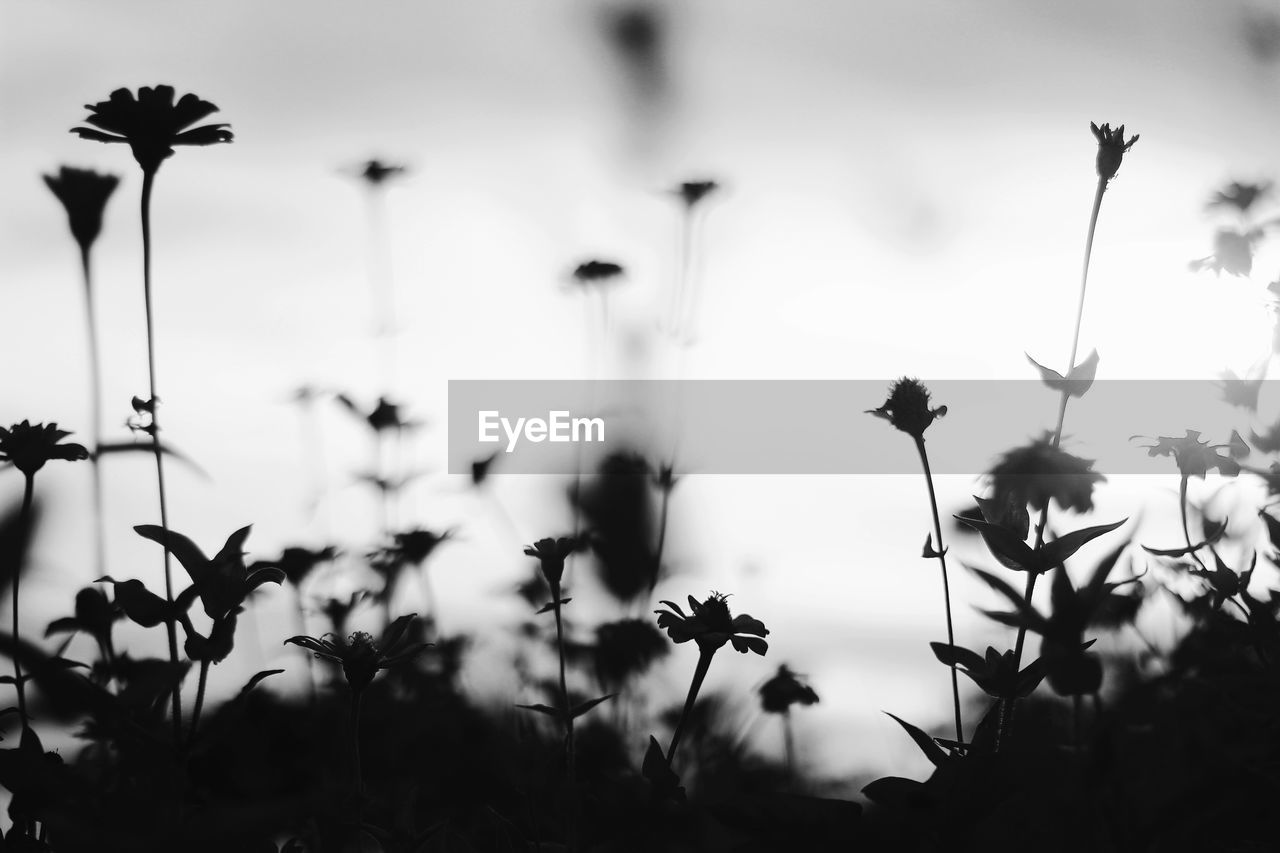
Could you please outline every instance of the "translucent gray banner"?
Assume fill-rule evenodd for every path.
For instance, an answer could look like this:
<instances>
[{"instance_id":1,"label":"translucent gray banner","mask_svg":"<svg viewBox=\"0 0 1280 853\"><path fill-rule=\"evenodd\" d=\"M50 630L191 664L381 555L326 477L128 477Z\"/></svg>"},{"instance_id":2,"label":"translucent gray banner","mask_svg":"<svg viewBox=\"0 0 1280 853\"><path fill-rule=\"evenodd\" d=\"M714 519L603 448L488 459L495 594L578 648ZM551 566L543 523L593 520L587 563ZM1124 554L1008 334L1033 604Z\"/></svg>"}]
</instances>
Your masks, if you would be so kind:
<instances>
[{"instance_id":1,"label":"translucent gray banner","mask_svg":"<svg viewBox=\"0 0 1280 853\"><path fill-rule=\"evenodd\" d=\"M615 452L639 452L655 463L671 463L684 474L847 475L919 474L921 464L912 438L866 412L883 404L893 380L654 380L586 381L552 380L453 380L449 382L448 467L451 474L469 474L473 462L494 457L493 474L567 474L590 470L598 459ZM1253 430L1266 436L1271 425L1224 401L1223 384L1208 380L1098 380L1084 397L1069 400L1062 449L1096 461L1095 470L1107 475L1177 475L1173 459L1149 456L1144 446L1159 436L1180 437L1192 429L1214 444L1226 444L1235 429L1254 447ZM980 475L1003 453L1045 434L1055 426L1060 395L1037 380L925 380L935 406L946 405L949 413L934 422L925 434L932 470L942 475ZM1259 394L1263 404L1280 399L1280 382L1263 382ZM1270 462L1256 450L1251 463L1265 467Z\"/></svg>"}]
</instances>

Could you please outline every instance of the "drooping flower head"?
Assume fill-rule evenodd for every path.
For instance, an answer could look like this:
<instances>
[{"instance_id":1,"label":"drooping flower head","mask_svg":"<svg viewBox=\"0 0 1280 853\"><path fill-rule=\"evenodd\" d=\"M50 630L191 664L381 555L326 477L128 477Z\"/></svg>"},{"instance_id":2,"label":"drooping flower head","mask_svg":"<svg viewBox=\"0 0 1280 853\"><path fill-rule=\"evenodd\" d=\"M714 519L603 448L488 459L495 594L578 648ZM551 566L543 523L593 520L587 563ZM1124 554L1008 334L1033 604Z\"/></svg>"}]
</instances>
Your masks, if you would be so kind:
<instances>
[{"instance_id":1,"label":"drooping flower head","mask_svg":"<svg viewBox=\"0 0 1280 853\"><path fill-rule=\"evenodd\" d=\"M363 179L372 187L378 187L394 178L407 174L408 166L387 163L375 158L367 161L362 165L359 175Z\"/></svg>"},{"instance_id":2,"label":"drooping flower head","mask_svg":"<svg viewBox=\"0 0 1280 853\"><path fill-rule=\"evenodd\" d=\"M775 675L763 684L758 692L763 710L770 713L787 713L793 705L812 705L818 702L819 698L815 691L804 681L802 677L791 670L786 664L782 664Z\"/></svg>"},{"instance_id":3,"label":"drooping flower head","mask_svg":"<svg viewBox=\"0 0 1280 853\"><path fill-rule=\"evenodd\" d=\"M205 146L233 141L234 136L228 124L212 124L191 128L194 124L219 110L215 105L188 92L175 102L175 89L168 84L154 87L141 87L136 96L127 88L120 88L111 93L109 100L84 106L91 114L84 120L94 127L77 127L70 130L82 138L108 143L128 143L143 172L154 172L164 160L174 153L174 146L183 145Z\"/></svg>"},{"instance_id":4,"label":"drooping flower head","mask_svg":"<svg viewBox=\"0 0 1280 853\"><path fill-rule=\"evenodd\" d=\"M1124 154L1137 142L1140 136L1136 134L1126 142L1124 138L1125 126L1121 125L1113 130L1108 123L1100 126L1091 122L1091 130L1099 145L1096 160L1096 167L1099 178L1109 182L1116 174L1122 162Z\"/></svg>"},{"instance_id":5,"label":"drooping flower head","mask_svg":"<svg viewBox=\"0 0 1280 853\"><path fill-rule=\"evenodd\" d=\"M769 644L763 639L769 632L762 622L744 613L733 617L727 604L728 596L713 591L709 597L700 603L692 596L687 596L692 615L687 616L677 604L664 600L660 602L669 610L656 610L658 627L666 630L673 641L679 643L695 640L703 652L712 652L730 642L739 653L751 651L764 656Z\"/></svg>"},{"instance_id":6,"label":"drooping flower head","mask_svg":"<svg viewBox=\"0 0 1280 853\"><path fill-rule=\"evenodd\" d=\"M1006 452L988 474L994 491L993 500L1000 506L1030 504L1035 510L1043 510L1050 500L1056 501L1060 507L1088 513L1093 507L1092 493L1096 484L1105 481L1105 477L1091 470L1094 462L1073 455L1052 445L1051 435L1047 434L1027 445Z\"/></svg>"},{"instance_id":7,"label":"drooping flower head","mask_svg":"<svg viewBox=\"0 0 1280 853\"><path fill-rule=\"evenodd\" d=\"M356 631L344 639L328 633L320 638L305 636L294 636L283 642L300 646L314 653L317 658L340 664L349 686L354 693L362 692L372 681L379 671L390 668L413 658L432 644L424 642L416 642L408 629L417 614L408 614L393 621L376 641L369 633Z\"/></svg>"},{"instance_id":8,"label":"drooping flower head","mask_svg":"<svg viewBox=\"0 0 1280 853\"><path fill-rule=\"evenodd\" d=\"M946 405L930 409L930 394L923 384L913 378L903 377L895 382L885 403L877 409L866 412L889 421L895 428L917 439L922 439L925 431L936 418L944 416L947 412Z\"/></svg>"},{"instance_id":9,"label":"drooping flower head","mask_svg":"<svg viewBox=\"0 0 1280 853\"><path fill-rule=\"evenodd\" d=\"M1233 477L1239 474L1241 467L1235 458L1242 458L1248 454L1248 447L1238 433L1233 431L1229 444L1211 444L1207 441L1201 441L1199 431L1187 430L1182 438L1162 437L1155 438L1155 444L1146 446L1149 456L1172 456L1184 478L1198 477L1203 479L1211 469L1216 469L1224 476ZM1219 451L1225 449L1229 452L1225 457Z\"/></svg>"},{"instance_id":10,"label":"drooping flower head","mask_svg":"<svg viewBox=\"0 0 1280 853\"><path fill-rule=\"evenodd\" d=\"M87 252L100 233L105 205L119 183L119 176L99 173L93 170L61 166L57 174L41 176L45 183L61 203L66 211L72 236L83 251Z\"/></svg>"},{"instance_id":11,"label":"drooping flower head","mask_svg":"<svg viewBox=\"0 0 1280 853\"><path fill-rule=\"evenodd\" d=\"M619 264L615 262L596 259L592 259L579 264L574 270L573 277L577 283L584 286L607 283L622 276L625 269Z\"/></svg>"},{"instance_id":12,"label":"drooping flower head","mask_svg":"<svg viewBox=\"0 0 1280 853\"><path fill-rule=\"evenodd\" d=\"M1215 193L1212 199L1208 203L1207 207L1227 207L1232 208L1242 214L1247 214L1255 203L1269 195L1273 188L1273 184L1270 180L1257 183L1248 183L1232 182L1224 189Z\"/></svg>"},{"instance_id":13,"label":"drooping flower head","mask_svg":"<svg viewBox=\"0 0 1280 853\"><path fill-rule=\"evenodd\" d=\"M540 540L524 549L524 554L538 558L543 576L552 589L558 589L562 579L565 567L565 561L568 556L583 547L584 541L577 537L561 537L554 539L548 537Z\"/></svg>"},{"instance_id":14,"label":"drooping flower head","mask_svg":"<svg viewBox=\"0 0 1280 853\"><path fill-rule=\"evenodd\" d=\"M0 427L0 462L9 462L28 476L32 476L50 460L80 461L89 458L89 452L83 445L72 443L61 444L62 439L73 433L58 429L56 423L32 425L25 420L8 428Z\"/></svg>"},{"instance_id":15,"label":"drooping flower head","mask_svg":"<svg viewBox=\"0 0 1280 853\"><path fill-rule=\"evenodd\" d=\"M719 188L719 184L711 180L702 180L700 181L690 181L681 183L675 190L676 194L682 199L687 208L692 208Z\"/></svg>"}]
</instances>

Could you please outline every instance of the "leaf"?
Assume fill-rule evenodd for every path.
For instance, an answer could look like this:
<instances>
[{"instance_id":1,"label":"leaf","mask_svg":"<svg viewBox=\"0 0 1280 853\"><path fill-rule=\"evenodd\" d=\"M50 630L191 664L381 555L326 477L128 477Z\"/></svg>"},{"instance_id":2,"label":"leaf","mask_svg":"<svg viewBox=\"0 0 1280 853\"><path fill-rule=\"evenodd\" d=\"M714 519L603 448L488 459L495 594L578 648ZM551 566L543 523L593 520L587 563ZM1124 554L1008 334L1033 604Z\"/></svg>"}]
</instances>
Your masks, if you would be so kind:
<instances>
[{"instance_id":1,"label":"leaf","mask_svg":"<svg viewBox=\"0 0 1280 853\"><path fill-rule=\"evenodd\" d=\"M946 666L959 666L972 672L983 672L986 668L986 664L983 658L975 652L964 647L938 642L931 642L930 646L938 660Z\"/></svg>"},{"instance_id":2,"label":"leaf","mask_svg":"<svg viewBox=\"0 0 1280 853\"><path fill-rule=\"evenodd\" d=\"M995 591L1003 595L1016 609L1016 616L1032 624L1044 624L1046 620L1026 601L1024 596L1002 579L988 572L974 568L970 569ZM990 611L982 611L991 618L996 618ZM1012 624L1004 619L995 619L1006 624ZM1020 621L1017 626L1024 624Z\"/></svg>"},{"instance_id":3,"label":"leaf","mask_svg":"<svg viewBox=\"0 0 1280 853\"><path fill-rule=\"evenodd\" d=\"M1018 538L1016 534L1001 526L982 521L954 516L958 520L979 532L992 553L1004 567L1025 571L1034 571L1033 567L1038 564L1035 552L1022 540Z\"/></svg>"},{"instance_id":4,"label":"leaf","mask_svg":"<svg viewBox=\"0 0 1280 853\"><path fill-rule=\"evenodd\" d=\"M539 703L530 705L522 704L516 704L515 707L532 711L552 717L558 720L564 718L560 710L544 704Z\"/></svg>"},{"instance_id":5,"label":"leaf","mask_svg":"<svg viewBox=\"0 0 1280 853\"><path fill-rule=\"evenodd\" d=\"M608 694L608 695L585 701L572 709L569 714L570 719L576 719L582 716L598 705L616 696L618 694Z\"/></svg>"},{"instance_id":6,"label":"leaf","mask_svg":"<svg viewBox=\"0 0 1280 853\"><path fill-rule=\"evenodd\" d=\"M131 441L113 442L105 442L98 445L97 452L98 458L108 455L114 455L139 452L154 455L154 448L150 440L135 442ZM162 442L161 447L161 454L170 456L186 465L194 472L206 479L211 479L209 474L189 457L183 453Z\"/></svg>"},{"instance_id":7,"label":"leaf","mask_svg":"<svg viewBox=\"0 0 1280 853\"><path fill-rule=\"evenodd\" d=\"M144 628L154 627L164 622L169 618L171 612L167 601L147 589L141 580L133 579L118 582L110 576L105 576L97 581L114 584L115 590L115 600L128 618Z\"/></svg>"},{"instance_id":8,"label":"leaf","mask_svg":"<svg viewBox=\"0 0 1280 853\"><path fill-rule=\"evenodd\" d=\"M944 556L948 549L945 548L940 552L933 547L931 534L927 534L925 543L922 552L922 557L926 559L937 558Z\"/></svg>"},{"instance_id":9,"label":"leaf","mask_svg":"<svg viewBox=\"0 0 1280 853\"><path fill-rule=\"evenodd\" d=\"M901 777L888 776L875 780L862 788L862 792L869 799L879 805L890 808L913 809L926 807L931 801L926 786L921 782Z\"/></svg>"},{"instance_id":10,"label":"leaf","mask_svg":"<svg viewBox=\"0 0 1280 853\"><path fill-rule=\"evenodd\" d=\"M283 669L273 669L256 672L240 690L237 698L247 695L251 691L262 681L271 676L285 672Z\"/></svg>"},{"instance_id":11,"label":"leaf","mask_svg":"<svg viewBox=\"0 0 1280 853\"><path fill-rule=\"evenodd\" d=\"M183 535L156 525L138 525L133 528L142 537L160 544L176 558L198 586L206 582L210 573L210 561L192 540Z\"/></svg>"},{"instance_id":12,"label":"leaf","mask_svg":"<svg viewBox=\"0 0 1280 853\"><path fill-rule=\"evenodd\" d=\"M544 613L551 612L556 608L557 603L561 606L571 601L572 597L568 597L555 601L549 602L536 611L534 615L539 615Z\"/></svg>"},{"instance_id":13,"label":"leaf","mask_svg":"<svg viewBox=\"0 0 1280 853\"><path fill-rule=\"evenodd\" d=\"M942 767L950 758L943 748L929 735L919 728L903 720L890 712L885 713L899 723L935 767Z\"/></svg>"},{"instance_id":14,"label":"leaf","mask_svg":"<svg viewBox=\"0 0 1280 853\"><path fill-rule=\"evenodd\" d=\"M651 734L649 744L642 765L642 775L652 784L655 795L683 800L685 795L684 789L679 784L679 777L671 768L661 748L655 738Z\"/></svg>"},{"instance_id":15,"label":"leaf","mask_svg":"<svg viewBox=\"0 0 1280 853\"><path fill-rule=\"evenodd\" d=\"M1080 529L1064 535L1045 545L1040 552L1042 566L1041 571L1060 566L1086 543L1118 528L1128 521L1127 517L1117 522Z\"/></svg>"},{"instance_id":16,"label":"leaf","mask_svg":"<svg viewBox=\"0 0 1280 853\"><path fill-rule=\"evenodd\" d=\"M1085 360L1073 366L1066 377L1056 371L1039 364L1028 353L1027 358L1040 373L1043 383L1053 390L1064 392L1071 397L1080 398L1088 391L1095 379L1099 356L1095 348Z\"/></svg>"},{"instance_id":17,"label":"leaf","mask_svg":"<svg viewBox=\"0 0 1280 853\"><path fill-rule=\"evenodd\" d=\"M44 636L47 638L55 634L62 633L76 633L84 629L80 621L74 617L63 617L54 620L47 626Z\"/></svg>"}]
</instances>

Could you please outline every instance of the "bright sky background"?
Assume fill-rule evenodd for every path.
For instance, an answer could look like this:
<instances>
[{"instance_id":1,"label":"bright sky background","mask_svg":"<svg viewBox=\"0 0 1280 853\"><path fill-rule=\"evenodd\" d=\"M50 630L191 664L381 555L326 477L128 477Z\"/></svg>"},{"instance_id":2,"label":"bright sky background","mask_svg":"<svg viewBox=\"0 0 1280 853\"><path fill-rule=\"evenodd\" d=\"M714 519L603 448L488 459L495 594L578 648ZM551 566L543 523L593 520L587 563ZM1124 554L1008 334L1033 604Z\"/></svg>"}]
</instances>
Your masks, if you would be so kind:
<instances>
[{"instance_id":1,"label":"bright sky background","mask_svg":"<svg viewBox=\"0 0 1280 853\"><path fill-rule=\"evenodd\" d=\"M1261 292L1275 265L1260 263L1255 282L1188 273L1187 260L1208 254L1214 224L1202 205L1225 181L1275 177L1280 63L1245 39L1272 4L1201 0L892 2L720 0L658 4L669 23L659 96L645 106L599 25L612 4L565 0L319 4L297 0L207 3L0 1L0 285L5 291L1 423L30 418L88 432L83 307L73 242L40 174L65 163L123 174L94 257L107 377L107 424L119 425L146 384L137 200L141 177L126 148L81 141L66 132L114 88L169 83L215 102L237 135L234 145L182 150L160 170L154 204L159 380L167 435L210 473L208 481L172 466L171 524L213 550L234 528L253 522L253 555L332 534L358 552L373 531L372 501L349 477L367 458L365 436L337 409L322 416L330 501L311 517L298 411L287 399L303 382L350 391L370 403L379 391L366 270L365 207L358 183L342 172L375 155L414 169L387 197L402 329L400 394L414 415L440 424L447 379L587 376L583 300L566 288L566 273L588 256L618 259L630 273L615 295L608 375L673 375L653 325L674 278L677 207L665 191L681 180L712 177L726 186L707 206L699 343L687 354L686 375L710 378L1028 378L1024 352L1060 369L1066 356L1094 175L1090 121L1120 123L1142 135L1104 201L1080 351L1099 348L1103 378L1198 378L1266 356L1270 338ZM710 684L748 689L785 660L811 676L824 701L798 723L823 771L924 772L881 708L928 725L947 717L947 679L924 643L942 637L937 571L917 558L928 518L922 482L905 478L691 478L676 491L670 556L682 576L660 590L668 598L720 588L773 629L769 658L718 662ZM406 504L415 522L465 531L431 566L448 630L512 623L517 605L495 594L526 571L518 545L567 526L555 481L510 478L495 485L521 542L454 479L426 476ZM60 614L90 578L88 466L50 465L38 487L61 512L45 529L25 611L33 628ZM107 461L111 571L159 586L159 554L128 528L157 521L150 464L141 457ZM214 675L214 691L232 690L248 671L301 660L273 644L288 596L266 602L261 652L244 643ZM983 596L965 576L955 579L959 640L976 646L1001 637L970 610ZM1170 483L1104 490L1099 515L1125 516L1150 497L1166 512ZM412 452L418 468L439 470L445 436L428 429ZM960 509L975 482L960 476L939 483L945 509ZM660 680L680 691L694 661L678 652ZM770 749L777 733L759 722L751 731ZM17 495L21 478L6 474L0 492Z\"/></svg>"}]
</instances>

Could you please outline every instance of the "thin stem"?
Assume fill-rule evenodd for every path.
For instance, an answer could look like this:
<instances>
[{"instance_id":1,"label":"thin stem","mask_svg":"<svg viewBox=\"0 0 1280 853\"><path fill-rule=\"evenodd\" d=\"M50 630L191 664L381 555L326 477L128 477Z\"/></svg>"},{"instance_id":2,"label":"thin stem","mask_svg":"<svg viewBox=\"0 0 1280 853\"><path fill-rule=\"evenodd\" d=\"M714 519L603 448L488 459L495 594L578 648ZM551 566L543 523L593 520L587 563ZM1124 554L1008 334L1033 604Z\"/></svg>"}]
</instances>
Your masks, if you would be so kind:
<instances>
[{"instance_id":1,"label":"thin stem","mask_svg":"<svg viewBox=\"0 0 1280 853\"><path fill-rule=\"evenodd\" d=\"M671 488L665 486L661 488L662 494L660 505L658 533L658 537L655 549L652 572L649 585L649 591L651 595L655 588L660 576L667 532Z\"/></svg>"},{"instance_id":2,"label":"thin stem","mask_svg":"<svg viewBox=\"0 0 1280 853\"><path fill-rule=\"evenodd\" d=\"M34 474L26 473L24 491L20 517L20 528L25 536L31 537L31 517L34 489ZM29 728L25 698L25 687L18 655L15 650L13 657L14 676L19 715L24 732ZM12 596L12 624L15 643L20 641L19 616L20 611L19 598L22 567L16 560L12 568L13 585Z\"/></svg>"},{"instance_id":3,"label":"thin stem","mask_svg":"<svg viewBox=\"0 0 1280 853\"><path fill-rule=\"evenodd\" d=\"M567 810L566 831L567 845L570 851L577 850L576 768L574 722L570 714L570 704L567 690L565 649L560 586L552 583L553 609L556 623L559 670L560 704L564 729L569 799L569 806Z\"/></svg>"},{"instance_id":4,"label":"thin stem","mask_svg":"<svg viewBox=\"0 0 1280 853\"><path fill-rule=\"evenodd\" d=\"M792 720L790 709L788 708L782 713L783 721L783 726L785 759L788 776L795 777L795 755L794 736Z\"/></svg>"},{"instance_id":5,"label":"thin stem","mask_svg":"<svg viewBox=\"0 0 1280 853\"><path fill-rule=\"evenodd\" d=\"M197 693L189 725L189 729L187 737L187 749L190 749L195 739L205 698L207 680L210 663L208 660L202 660L200 664Z\"/></svg>"},{"instance_id":6,"label":"thin stem","mask_svg":"<svg viewBox=\"0 0 1280 853\"><path fill-rule=\"evenodd\" d=\"M90 372L91 432L93 452L91 458L93 485L94 539L96 567L96 577L102 577L107 574L105 550L103 491L100 462L102 408L102 387L100 353L94 300L89 246L81 246L81 261L86 309L88 356Z\"/></svg>"},{"instance_id":7,"label":"thin stem","mask_svg":"<svg viewBox=\"0 0 1280 853\"><path fill-rule=\"evenodd\" d=\"M1082 695L1077 693L1073 695L1073 740L1076 751L1079 752L1082 747L1082 725L1083 699Z\"/></svg>"},{"instance_id":8,"label":"thin stem","mask_svg":"<svg viewBox=\"0 0 1280 853\"><path fill-rule=\"evenodd\" d=\"M700 649L700 654L682 712L673 735L672 739L666 758L669 766L673 763L684 729L691 715L696 699L710 666L715 651Z\"/></svg>"},{"instance_id":9,"label":"thin stem","mask_svg":"<svg viewBox=\"0 0 1280 853\"><path fill-rule=\"evenodd\" d=\"M363 690L356 690L352 694L350 717L351 731L351 742L355 790L358 795L364 795L359 729L363 694Z\"/></svg>"},{"instance_id":10,"label":"thin stem","mask_svg":"<svg viewBox=\"0 0 1280 853\"><path fill-rule=\"evenodd\" d=\"M928 490L931 513L933 519L937 558L941 569L943 585L948 643L954 650L955 643L948 573L934 483L923 437L917 434L914 438L921 461ZM953 697L953 704L957 744L962 746L964 742L957 669L954 663L950 666Z\"/></svg>"},{"instance_id":11,"label":"thin stem","mask_svg":"<svg viewBox=\"0 0 1280 853\"><path fill-rule=\"evenodd\" d=\"M169 529L162 449L159 436L158 406L151 272L151 235L150 212L152 192L156 169L143 169L140 211L143 248L143 274L151 418L151 434L156 470L161 527L168 533ZM180 747L182 740L181 693L179 684L172 692L171 700L175 745ZM166 601L172 609L174 600L170 551L167 547L163 549L163 559ZM177 624L170 618L166 623L170 662L176 671L178 665Z\"/></svg>"},{"instance_id":12,"label":"thin stem","mask_svg":"<svg viewBox=\"0 0 1280 853\"><path fill-rule=\"evenodd\" d=\"M1188 477L1184 475L1180 477L1179 501L1181 525L1184 536L1185 543L1188 548L1193 548L1189 532L1187 505ZM1195 549L1189 552L1191 557L1198 563L1203 571L1208 572L1207 566L1199 556Z\"/></svg>"}]
</instances>

